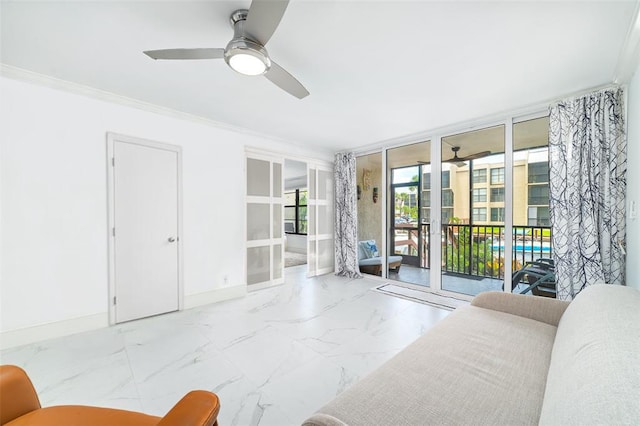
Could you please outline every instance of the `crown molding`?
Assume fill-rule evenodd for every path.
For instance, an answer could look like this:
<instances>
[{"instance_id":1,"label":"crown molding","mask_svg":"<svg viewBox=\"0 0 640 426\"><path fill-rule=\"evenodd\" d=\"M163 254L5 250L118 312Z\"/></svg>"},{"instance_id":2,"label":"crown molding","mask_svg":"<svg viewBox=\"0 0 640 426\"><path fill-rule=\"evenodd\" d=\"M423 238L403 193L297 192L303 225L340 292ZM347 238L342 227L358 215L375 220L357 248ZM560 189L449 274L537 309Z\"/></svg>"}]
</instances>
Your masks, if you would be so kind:
<instances>
[{"instance_id":1,"label":"crown molding","mask_svg":"<svg viewBox=\"0 0 640 426\"><path fill-rule=\"evenodd\" d=\"M613 78L614 82L621 85L628 84L636 71L640 62L640 2L636 2L636 5L630 27L629 27L626 38L620 53Z\"/></svg>"},{"instance_id":2,"label":"crown molding","mask_svg":"<svg viewBox=\"0 0 640 426\"><path fill-rule=\"evenodd\" d=\"M288 145L300 146L301 143L254 131L240 126L236 126L217 121L196 115L187 113L120 95L92 87L68 81L5 64L0 63L0 76L78 95L94 99L161 115L168 117L228 131ZM323 151L322 147L315 146L306 148L314 151Z\"/></svg>"}]
</instances>

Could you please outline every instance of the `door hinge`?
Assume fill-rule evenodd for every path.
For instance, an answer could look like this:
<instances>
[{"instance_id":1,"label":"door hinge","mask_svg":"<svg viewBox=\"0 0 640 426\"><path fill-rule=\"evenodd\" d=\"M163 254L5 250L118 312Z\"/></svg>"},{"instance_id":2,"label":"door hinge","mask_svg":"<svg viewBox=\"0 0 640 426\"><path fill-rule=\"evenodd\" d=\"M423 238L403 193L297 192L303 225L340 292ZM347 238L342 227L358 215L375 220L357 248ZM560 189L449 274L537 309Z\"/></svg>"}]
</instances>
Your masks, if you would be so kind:
<instances>
[{"instance_id":1,"label":"door hinge","mask_svg":"<svg viewBox=\"0 0 640 426\"><path fill-rule=\"evenodd\" d=\"M116 298L114 295L113 300L113 305L116 305Z\"/></svg>"},{"instance_id":2,"label":"door hinge","mask_svg":"<svg viewBox=\"0 0 640 426\"><path fill-rule=\"evenodd\" d=\"M113 156L112 159L111 164L112 162L112 167L115 167L115 159Z\"/></svg>"}]
</instances>

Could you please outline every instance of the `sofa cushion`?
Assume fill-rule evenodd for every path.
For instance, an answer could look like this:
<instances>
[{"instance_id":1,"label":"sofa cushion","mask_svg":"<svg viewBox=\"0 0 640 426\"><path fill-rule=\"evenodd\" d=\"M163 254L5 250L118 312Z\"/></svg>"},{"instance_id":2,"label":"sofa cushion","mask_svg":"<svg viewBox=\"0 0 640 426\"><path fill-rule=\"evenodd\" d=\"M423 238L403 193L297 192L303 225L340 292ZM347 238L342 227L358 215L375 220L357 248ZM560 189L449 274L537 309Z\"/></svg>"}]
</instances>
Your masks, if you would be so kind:
<instances>
[{"instance_id":1,"label":"sofa cushion","mask_svg":"<svg viewBox=\"0 0 640 426\"><path fill-rule=\"evenodd\" d=\"M555 344L553 348L540 422L542 424L572 425L603 424L638 424L640 420L640 292L634 288L612 285L592 285L583 290L569 306L560 320Z\"/></svg>"},{"instance_id":2,"label":"sofa cushion","mask_svg":"<svg viewBox=\"0 0 640 426\"><path fill-rule=\"evenodd\" d=\"M382 265L382 257L373 257L375 258L371 258L361 259L359 261L359 265L362 266L373 266ZM402 261L402 256L388 256L388 263L390 264L395 262Z\"/></svg>"},{"instance_id":3,"label":"sofa cushion","mask_svg":"<svg viewBox=\"0 0 640 426\"><path fill-rule=\"evenodd\" d=\"M381 367L344 392L319 411L320 416L329 416L351 426L364 425L480 424L495 425L537 424L542 403L547 371L556 330L554 326L522 317L473 306L459 308L424 335ZM306 425L324 424L325 420L316 415L307 420Z\"/></svg>"}]
</instances>

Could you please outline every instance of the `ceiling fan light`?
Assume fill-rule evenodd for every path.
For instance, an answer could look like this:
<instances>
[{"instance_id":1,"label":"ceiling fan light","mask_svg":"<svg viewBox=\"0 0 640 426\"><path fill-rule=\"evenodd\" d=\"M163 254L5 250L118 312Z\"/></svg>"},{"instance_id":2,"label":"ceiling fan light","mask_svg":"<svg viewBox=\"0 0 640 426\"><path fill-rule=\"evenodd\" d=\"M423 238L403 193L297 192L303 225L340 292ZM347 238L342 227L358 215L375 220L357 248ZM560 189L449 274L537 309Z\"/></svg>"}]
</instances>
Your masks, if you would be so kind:
<instances>
[{"instance_id":1,"label":"ceiling fan light","mask_svg":"<svg viewBox=\"0 0 640 426\"><path fill-rule=\"evenodd\" d=\"M238 38L230 41L225 50L224 56L225 60L230 67L237 72L244 75L259 75L263 74L269 70L271 63L266 50L263 46L246 38Z\"/></svg>"},{"instance_id":2,"label":"ceiling fan light","mask_svg":"<svg viewBox=\"0 0 640 426\"><path fill-rule=\"evenodd\" d=\"M243 53L238 53L229 57L228 62L229 66L237 72L246 75L260 75L264 73L267 68L265 63L259 58L255 56L249 54Z\"/></svg>"}]
</instances>

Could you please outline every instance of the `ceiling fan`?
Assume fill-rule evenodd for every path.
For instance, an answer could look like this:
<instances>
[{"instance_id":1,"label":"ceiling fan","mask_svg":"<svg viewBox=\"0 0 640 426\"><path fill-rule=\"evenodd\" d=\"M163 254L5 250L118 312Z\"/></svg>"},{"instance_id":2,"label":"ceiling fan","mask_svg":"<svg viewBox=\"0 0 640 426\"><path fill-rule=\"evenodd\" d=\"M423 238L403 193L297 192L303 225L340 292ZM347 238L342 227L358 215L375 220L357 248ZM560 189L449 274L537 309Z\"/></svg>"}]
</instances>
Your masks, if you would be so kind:
<instances>
[{"instance_id":1,"label":"ceiling fan","mask_svg":"<svg viewBox=\"0 0 640 426\"><path fill-rule=\"evenodd\" d=\"M465 157L458 157L458 153L460 150L460 146L455 146L451 148L455 155L450 159L446 160L442 160L443 163L454 163L456 166L461 167L466 165L466 161L474 160L480 158L490 155L492 151L484 151L469 155ZM430 162L418 160L417 163L420 164L430 164Z\"/></svg>"},{"instance_id":2,"label":"ceiling fan","mask_svg":"<svg viewBox=\"0 0 640 426\"><path fill-rule=\"evenodd\" d=\"M271 60L264 46L269 40L278 26L290 0L253 0L249 9L240 9L233 12L230 17L231 24L234 31L234 36L225 48L186 48L151 50L142 52L153 59L176 60L224 59L229 66L237 72L246 75L263 75L274 84L299 99L306 97L309 93L305 87L295 78L275 62Z\"/></svg>"},{"instance_id":3,"label":"ceiling fan","mask_svg":"<svg viewBox=\"0 0 640 426\"><path fill-rule=\"evenodd\" d=\"M451 159L447 160L443 160L443 162L448 163L453 163L459 167L466 165L465 162L468 161L473 160L484 157L491 154L491 151L484 151L473 154L463 157L458 157L458 153L460 149L459 145L451 148L454 153L454 155Z\"/></svg>"}]
</instances>

